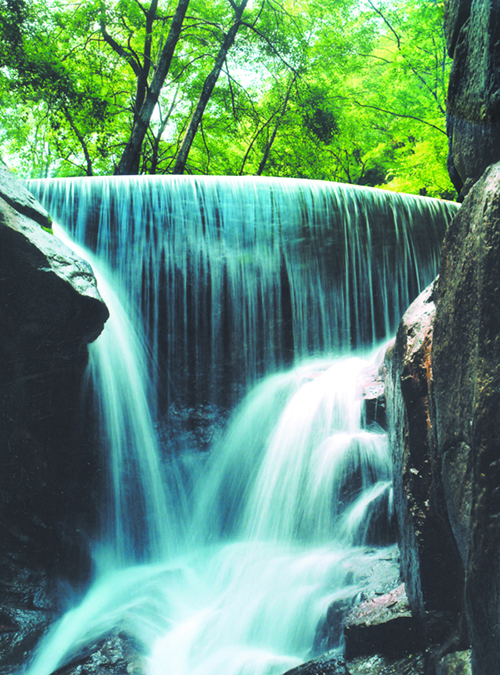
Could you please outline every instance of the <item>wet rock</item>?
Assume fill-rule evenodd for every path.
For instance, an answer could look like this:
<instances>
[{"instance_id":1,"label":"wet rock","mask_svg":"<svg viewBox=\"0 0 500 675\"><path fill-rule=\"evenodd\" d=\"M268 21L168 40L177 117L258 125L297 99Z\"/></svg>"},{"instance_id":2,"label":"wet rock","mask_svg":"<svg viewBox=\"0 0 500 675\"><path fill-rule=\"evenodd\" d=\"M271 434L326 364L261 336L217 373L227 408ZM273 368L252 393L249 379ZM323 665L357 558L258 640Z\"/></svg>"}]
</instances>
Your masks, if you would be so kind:
<instances>
[{"instance_id":1,"label":"wet rock","mask_svg":"<svg viewBox=\"0 0 500 675\"><path fill-rule=\"evenodd\" d=\"M87 648L70 662L56 670L52 675L146 675L143 651L132 638L124 632L110 634L105 638Z\"/></svg>"},{"instance_id":2,"label":"wet rock","mask_svg":"<svg viewBox=\"0 0 500 675\"><path fill-rule=\"evenodd\" d=\"M350 563L350 572L349 583L361 590L353 596L341 597L331 603L323 620L318 625L313 648L313 652L317 654L338 648L344 641L344 619L352 609L354 604L358 605L371 598L381 596L391 592L400 585L399 556L399 550L396 544L382 549L368 551L356 564L353 559Z\"/></svg>"},{"instance_id":3,"label":"wet rock","mask_svg":"<svg viewBox=\"0 0 500 675\"><path fill-rule=\"evenodd\" d=\"M376 424L385 429L387 428L386 409L386 402L384 390L384 380L386 372L386 366L383 360L379 364L376 363L373 369L368 370L363 373L360 385L365 408L366 424L368 426Z\"/></svg>"},{"instance_id":4,"label":"wet rock","mask_svg":"<svg viewBox=\"0 0 500 675\"><path fill-rule=\"evenodd\" d=\"M287 671L284 675L348 675L344 659L338 655L338 650L324 653L322 656L305 663L291 670Z\"/></svg>"},{"instance_id":5,"label":"wet rock","mask_svg":"<svg viewBox=\"0 0 500 675\"><path fill-rule=\"evenodd\" d=\"M423 654L419 653L409 655L406 657L396 659L385 656L376 655L371 657L359 657L347 663L347 675L424 675L425 671L425 663Z\"/></svg>"},{"instance_id":6,"label":"wet rock","mask_svg":"<svg viewBox=\"0 0 500 675\"><path fill-rule=\"evenodd\" d=\"M36 564L30 548L37 545L27 534L6 523L0 523L0 540L2 544L0 551L0 675L10 675L18 670L20 665L24 665L36 642L54 618L53 587L43 566Z\"/></svg>"},{"instance_id":7,"label":"wet rock","mask_svg":"<svg viewBox=\"0 0 500 675\"><path fill-rule=\"evenodd\" d=\"M416 620L412 615L403 584L383 595L371 597L358 605L348 614L344 622L345 652L346 660L350 661L355 657L375 654L393 657L404 655L420 650L422 646L421 634Z\"/></svg>"},{"instance_id":8,"label":"wet rock","mask_svg":"<svg viewBox=\"0 0 500 675\"><path fill-rule=\"evenodd\" d=\"M471 662L471 656L470 649L466 651L456 652L446 655L440 662L437 669L437 675L472 675Z\"/></svg>"},{"instance_id":9,"label":"wet rock","mask_svg":"<svg viewBox=\"0 0 500 675\"><path fill-rule=\"evenodd\" d=\"M405 314L398 330L395 344L388 352L388 376L386 382L390 434L394 463L394 489L398 539L401 550L401 568L412 613L418 619L423 635L427 634L427 625L431 612L439 610L458 615L462 609L463 584L463 568L447 515L441 472L441 464L436 448L432 416L432 402L431 395L433 376L431 353L435 307L435 282L418 297Z\"/></svg>"},{"instance_id":10,"label":"wet rock","mask_svg":"<svg viewBox=\"0 0 500 675\"><path fill-rule=\"evenodd\" d=\"M463 195L467 193L489 165L500 160L500 4L489 0L447 0L445 11L445 23L449 49L454 57L448 89L448 106L451 165L455 167L464 184Z\"/></svg>"},{"instance_id":11,"label":"wet rock","mask_svg":"<svg viewBox=\"0 0 500 675\"><path fill-rule=\"evenodd\" d=\"M499 274L500 248L500 163L488 169L472 189L459 212L450 225L444 243L438 289L432 358L433 362L435 413L438 452L443 464L443 479L447 509L466 572L466 601L467 621L472 647L473 675L490 675L498 670L500 659L500 278Z\"/></svg>"}]
</instances>

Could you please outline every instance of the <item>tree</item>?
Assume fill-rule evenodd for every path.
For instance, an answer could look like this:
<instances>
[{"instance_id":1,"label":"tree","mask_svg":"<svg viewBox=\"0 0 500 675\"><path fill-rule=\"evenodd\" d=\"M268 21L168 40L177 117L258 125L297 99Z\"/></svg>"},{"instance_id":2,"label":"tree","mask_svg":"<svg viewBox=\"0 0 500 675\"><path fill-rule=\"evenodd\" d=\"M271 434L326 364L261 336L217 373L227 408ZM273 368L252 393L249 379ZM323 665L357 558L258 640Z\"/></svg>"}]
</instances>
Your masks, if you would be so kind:
<instances>
[{"instance_id":1,"label":"tree","mask_svg":"<svg viewBox=\"0 0 500 675\"><path fill-rule=\"evenodd\" d=\"M348 182L450 197L454 193L446 173L445 88L449 70L442 31L442 0L313 0L203 1L163 0L76 0L71 4L57 0L1 0L0 94L5 104L0 113L0 140L5 152L20 150L23 171L33 175L84 173L211 173L295 176ZM20 123L12 124L13 112Z\"/></svg>"}]
</instances>

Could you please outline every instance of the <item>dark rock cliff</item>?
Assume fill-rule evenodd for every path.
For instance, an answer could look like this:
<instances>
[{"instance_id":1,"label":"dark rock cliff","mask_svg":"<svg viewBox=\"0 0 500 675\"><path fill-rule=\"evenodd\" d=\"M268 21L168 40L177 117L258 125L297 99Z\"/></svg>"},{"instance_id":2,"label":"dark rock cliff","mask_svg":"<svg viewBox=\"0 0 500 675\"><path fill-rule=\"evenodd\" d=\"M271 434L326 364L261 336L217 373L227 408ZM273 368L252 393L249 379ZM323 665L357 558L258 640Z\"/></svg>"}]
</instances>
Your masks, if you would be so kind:
<instances>
[{"instance_id":1,"label":"dark rock cliff","mask_svg":"<svg viewBox=\"0 0 500 675\"><path fill-rule=\"evenodd\" d=\"M500 165L496 164L488 169L471 190L461 211L452 222L445 240L439 282L432 356L434 379L435 425L438 451L442 464L442 476L448 514L465 570L465 600L467 621L472 648L474 675L487 675L495 672L500 662L500 274Z\"/></svg>"},{"instance_id":2,"label":"dark rock cliff","mask_svg":"<svg viewBox=\"0 0 500 675\"><path fill-rule=\"evenodd\" d=\"M448 92L448 114L450 145L450 174L457 188L462 187L464 196L489 165L500 160L500 4L495 0L445 0L445 27L449 54L453 59Z\"/></svg>"},{"instance_id":3,"label":"dark rock cliff","mask_svg":"<svg viewBox=\"0 0 500 675\"><path fill-rule=\"evenodd\" d=\"M450 525L446 514L444 490L440 479L441 463L437 450L433 430L433 402L431 396L433 381L433 364L431 358L434 325L436 287L434 283L420 295L407 311L399 327L394 347L389 352L391 367L386 387L394 463L394 487L402 570L413 615L419 619L424 644L448 637L454 630L462 607L463 585L463 571ZM439 618L441 636L435 636L436 614Z\"/></svg>"},{"instance_id":4,"label":"dark rock cliff","mask_svg":"<svg viewBox=\"0 0 500 675\"><path fill-rule=\"evenodd\" d=\"M491 0L446 0L445 5L445 26L450 54L454 60L448 96L450 123L450 167L452 175L463 186L464 204L451 223L445 236L439 278L412 306L401 323L394 348L389 355L393 375L387 384L394 456L396 505L403 574L413 615L419 617L427 646L426 673L471 672L475 675L494 675L500 671L500 273L500 122L500 4ZM449 631L435 640L436 612Z\"/></svg>"},{"instance_id":5,"label":"dark rock cliff","mask_svg":"<svg viewBox=\"0 0 500 675\"><path fill-rule=\"evenodd\" d=\"M99 477L99 461L93 449L91 432L82 414L82 380L88 357L87 345L100 334L109 312L98 294L92 271L87 263L77 257L51 233L49 217L28 193L6 173L0 173L0 460L2 465L0 478L0 672L13 672L9 660L22 659L35 634L34 624L43 624L51 608L47 592L47 579L65 577L78 584L88 567L86 538L97 523L96 505L91 498Z\"/></svg>"}]
</instances>

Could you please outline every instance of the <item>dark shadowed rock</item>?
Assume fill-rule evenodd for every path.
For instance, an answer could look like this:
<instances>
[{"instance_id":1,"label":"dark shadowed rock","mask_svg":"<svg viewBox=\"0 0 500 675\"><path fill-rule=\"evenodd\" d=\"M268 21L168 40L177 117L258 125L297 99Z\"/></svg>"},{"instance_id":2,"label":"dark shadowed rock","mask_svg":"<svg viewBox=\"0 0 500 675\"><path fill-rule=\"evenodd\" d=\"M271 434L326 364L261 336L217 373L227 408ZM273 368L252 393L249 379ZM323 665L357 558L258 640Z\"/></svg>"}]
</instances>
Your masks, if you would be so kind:
<instances>
[{"instance_id":1,"label":"dark shadowed rock","mask_svg":"<svg viewBox=\"0 0 500 675\"><path fill-rule=\"evenodd\" d=\"M449 57L453 58L455 48L459 33L470 15L471 10L472 0L444 0L444 25Z\"/></svg>"},{"instance_id":2,"label":"dark shadowed rock","mask_svg":"<svg viewBox=\"0 0 500 675\"><path fill-rule=\"evenodd\" d=\"M67 664L57 669L52 675L145 675L145 661L142 650L130 636L123 632L119 632L110 634L103 639L94 644L89 646Z\"/></svg>"},{"instance_id":3,"label":"dark shadowed rock","mask_svg":"<svg viewBox=\"0 0 500 675\"><path fill-rule=\"evenodd\" d=\"M395 657L408 654L422 649L421 635L417 621L412 615L404 587L400 585L395 589L383 595L375 595L356 606L347 616L344 623L345 653L347 661L359 656L376 654Z\"/></svg>"},{"instance_id":4,"label":"dark shadowed rock","mask_svg":"<svg viewBox=\"0 0 500 675\"><path fill-rule=\"evenodd\" d=\"M333 652L328 652L317 658L303 664L291 670L287 671L284 675L348 675L347 673L344 659L338 655L338 652L332 651Z\"/></svg>"},{"instance_id":5,"label":"dark shadowed rock","mask_svg":"<svg viewBox=\"0 0 500 675\"><path fill-rule=\"evenodd\" d=\"M500 272L500 163L488 169L470 192L461 210L450 224L444 244L438 289L433 349L434 394L438 452L443 464L443 477L446 501L452 527L466 570L466 601L468 625L472 647L474 675L490 675L498 671L500 660Z\"/></svg>"},{"instance_id":6,"label":"dark shadowed rock","mask_svg":"<svg viewBox=\"0 0 500 675\"><path fill-rule=\"evenodd\" d=\"M455 652L448 654L442 658L437 668L437 675L472 675L471 662L471 654L469 649L468 651Z\"/></svg>"},{"instance_id":7,"label":"dark shadowed rock","mask_svg":"<svg viewBox=\"0 0 500 675\"><path fill-rule=\"evenodd\" d=\"M54 619L53 587L43 566L36 564L35 557L37 542L11 524L0 522L0 675L11 675L14 671L13 664L25 663L28 655L34 649L36 642Z\"/></svg>"},{"instance_id":8,"label":"dark shadowed rock","mask_svg":"<svg viewBox=\"0 0 500 675\"><path fill-rule=\"evenodd\" d=\"M425 671L425 664L423 654L419 653L396 659L390 657L378 655L367 657L359 657L347 663L347 675L424 675Z\"/></svg>"},{"instance_id":9,"label":"dark shadowed rock","mask_svg":"<svg viewBox=\"0 0 500 675\"><path fill-rule=\"evenodd\" d=\"M462 608L463 586L463 569L448 519L441 477L441 462L436 450L432 417L431 389L433 376L431 360L431 349L433 333L435 284L432 284L412 303L399 326L394 347L387 353L391 368L386 383L391 444L393 450L395 507L398 526L398 540L401 550L401 569L412 613L418 619L424 639L433 640L433 636L427 633L434 612L442 612L443 625L451 629Z\"/></svg>"},{"instance_id":10,"label":"dark shadowed rock","mask_svg":"<svg viewBox=\"0 0 500 675\"><path fill-rule=\"evenodd\" d=\"M448 46L454 57L448 91L448 108L451 157L450 165L455 168L464 184L463 195L467 193L489 165L500 160L500 3L490 0L448 0L445 12L445 28L448 40Z\"/></svg>"},{"instance_id":11,"label":"dark shadowed rock","mask_svg":"<svg viewBox=\"0 0 500 675\"><path fill-rule=\"evenodd\" d=\"M89 572L90 560L87 540L98 522L96 495L100 466L88 421L82 403L82 384L88 358L87 345L99 335L109 312L98 294L92 269L49 232L50 219L24 189L4 174L0 180L0 461L0 617L0 673L11 673L16 671L52 617L56 604L52 578L67 577L74 583L83 582Z\"/></svg>"}]
</instances>

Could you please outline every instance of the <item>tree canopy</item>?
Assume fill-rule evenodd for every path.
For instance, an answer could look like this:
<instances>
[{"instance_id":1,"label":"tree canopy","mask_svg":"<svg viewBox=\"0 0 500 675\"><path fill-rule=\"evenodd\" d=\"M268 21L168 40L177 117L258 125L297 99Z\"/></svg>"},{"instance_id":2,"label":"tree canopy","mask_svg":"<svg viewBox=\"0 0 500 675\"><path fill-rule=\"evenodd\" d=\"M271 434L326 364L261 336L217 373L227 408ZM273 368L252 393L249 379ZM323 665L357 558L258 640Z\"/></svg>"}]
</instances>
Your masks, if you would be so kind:
<instances>
[{"instance_id":1,"label":"tree canopy","mask_svg":"<svg viewBox=\"0 0 500 675\"><path fill-rule=\"evenodd\" d=\"M0 0L0 154L23 177L149 173L173 173L290 176L340 181L449 198L455 195L446 171L447 142L445 101L449 67L442 25L443 0L148 0Z\"/></svg>"}]
</instances>

